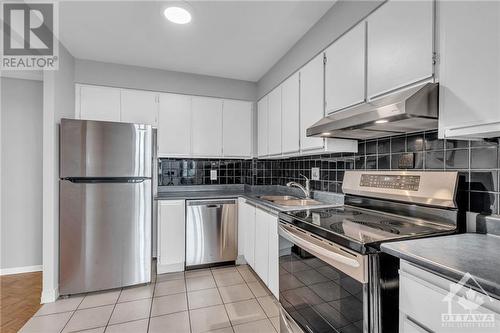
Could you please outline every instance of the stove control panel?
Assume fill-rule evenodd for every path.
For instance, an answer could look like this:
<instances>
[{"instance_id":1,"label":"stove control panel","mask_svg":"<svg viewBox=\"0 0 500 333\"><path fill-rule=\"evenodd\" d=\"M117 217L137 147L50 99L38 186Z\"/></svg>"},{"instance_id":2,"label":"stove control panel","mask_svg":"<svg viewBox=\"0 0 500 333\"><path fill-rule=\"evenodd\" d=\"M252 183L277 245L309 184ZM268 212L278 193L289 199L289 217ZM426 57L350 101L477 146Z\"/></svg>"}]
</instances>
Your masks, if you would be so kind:
<instances>
[{"instance_id":1,"label":"stove control panel","mask_svg":"<svg viewBox=\"0 0 500 333\"><path fill-rule=\"evenodd\" d=\"M364 187L393 189L413 191L418 191L420 182L420 176L412 175L394 175L372 174L361 174L360 186Z\"/></svg>"}]
</instances>

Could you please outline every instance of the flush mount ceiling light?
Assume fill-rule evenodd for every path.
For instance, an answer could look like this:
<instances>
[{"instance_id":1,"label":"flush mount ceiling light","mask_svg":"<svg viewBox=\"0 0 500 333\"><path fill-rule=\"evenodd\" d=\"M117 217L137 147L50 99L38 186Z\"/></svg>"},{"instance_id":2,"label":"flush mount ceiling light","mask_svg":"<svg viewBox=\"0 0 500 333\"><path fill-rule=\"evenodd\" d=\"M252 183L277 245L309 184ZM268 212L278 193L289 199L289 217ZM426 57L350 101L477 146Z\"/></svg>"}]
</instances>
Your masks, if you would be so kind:
<instances>
[{"instance_id":1,"label":"flush mount ceiling light","mask_svg":"<svg viewBox=\"0 0 500 333\"><path fill-rule=\"evenodd\" d=\"M328 136L332 134L329 132L324 132L320 134L322 135L320 136Z\"/></svg>"},{"instance_id":2,"label":"flush mount ceiling light","mask_svg":"<svg viewBox=\"0 0 500 333\"><path fill-rule=\"evenodd\" d=\"M192 17L190 12L184 8L180 7L172 6L173 7L169 7L164 10L164 16L170 21L177 24L186 24L190 22Z\"/></svg>"},{"instance_id":3,"label":"flush mount ceiling light","mask_svg":"<svg viewBox=\"0 0 500 333\"><path fill-rule=\"evenodd\" d=\"M389 120L382 119L380 120L375 121L376 125L377 124L387 123L388 121Z\"/></svg>"}]
</instances>

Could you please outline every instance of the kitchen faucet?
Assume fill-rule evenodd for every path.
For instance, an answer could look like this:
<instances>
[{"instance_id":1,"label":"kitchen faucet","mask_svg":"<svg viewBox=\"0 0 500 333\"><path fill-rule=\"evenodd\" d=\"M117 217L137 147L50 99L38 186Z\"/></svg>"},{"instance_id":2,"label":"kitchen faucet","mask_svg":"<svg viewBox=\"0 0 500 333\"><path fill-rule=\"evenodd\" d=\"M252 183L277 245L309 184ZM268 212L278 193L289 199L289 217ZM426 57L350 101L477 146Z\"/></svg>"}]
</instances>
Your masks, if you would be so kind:
<instances>
[{"instance_id":1,"label":"kitchen faucet","mask_svg":"<svg viewBox=\"0 0 500 333\"><path fill-rule=\"evenodd\" d=\"M306 200L307 199L309 199L311 194L310 185L310 180L305 176L301 174L299 175L305 179L305 187L303 186L299 183L292 181L287 183L286 186L291 187L296 187L300 189L304 192Z\"/></svg>"}]
</instances>

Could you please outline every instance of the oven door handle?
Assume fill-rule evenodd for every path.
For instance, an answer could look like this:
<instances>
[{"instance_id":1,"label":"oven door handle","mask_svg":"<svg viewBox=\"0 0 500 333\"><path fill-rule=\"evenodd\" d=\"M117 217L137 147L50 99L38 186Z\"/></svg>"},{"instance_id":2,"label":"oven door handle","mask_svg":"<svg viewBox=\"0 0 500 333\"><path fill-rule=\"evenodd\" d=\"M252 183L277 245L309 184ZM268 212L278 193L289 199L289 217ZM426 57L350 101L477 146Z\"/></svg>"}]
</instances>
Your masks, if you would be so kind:
<instances>
[{"instance_id":1,"label":"oven door handle","mask_svg":"<svg viewBox=\"0 0 500 333\"><path fill-rule=\"evenodd\" d=\"M356 260L329 250L315 244L311 242L306 239L307 235L302 235L297 231L280 223L279 226L279 231L280 235L286 238L293 243L301 247L305 250L311 253L316 256L320 259L325 258L331 260L337 261L341 263L354 268L360 268L360 263Z\"/></svg>"}]
</instances>

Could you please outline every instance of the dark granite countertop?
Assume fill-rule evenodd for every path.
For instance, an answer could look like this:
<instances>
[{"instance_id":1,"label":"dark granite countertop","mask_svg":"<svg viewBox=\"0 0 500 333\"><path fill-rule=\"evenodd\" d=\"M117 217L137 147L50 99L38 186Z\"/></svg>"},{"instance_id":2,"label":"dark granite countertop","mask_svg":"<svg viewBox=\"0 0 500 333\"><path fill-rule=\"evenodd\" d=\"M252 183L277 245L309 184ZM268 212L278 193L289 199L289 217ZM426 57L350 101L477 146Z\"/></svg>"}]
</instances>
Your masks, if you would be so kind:
<instances>
[{"instance_id":1,"label":"dark granite countertop","mask_svg":"<svg viewBox=\"0 0 500 333\"><path fill-rule=\"evenodd\" d=\"M205 186L193 187L189 186L184 189L177 187L170 191L166 190L158 192L154 200L190 200L205 199L228 198L236 198L241 197L257 206L274 212L289 211L303 209L331 207L343 204L343 195L332 193L327 193L313 192L314 199L322 202L322 205L304 206L281 206L265 200L260 199L259 196L266 195L293 195L303 197L303 195L295 190L280 186L254 186L250 187L236 186Z\"/></svg>"},{"instance_id":2,"label":"dark granite countertop","mask_svg":"<svg viewBox=\"0 0 500 333\"><path fill-rule=\"evenodd\" d=\"M491 296L500 299L500 236L474 233L452 235L387 243L381 245L382 251L414 264L439 275L457 282L468 272L474 277L485 291ZM474 283L466 284L473 289L480 290Z\"/></svg>"}]
</instances>

